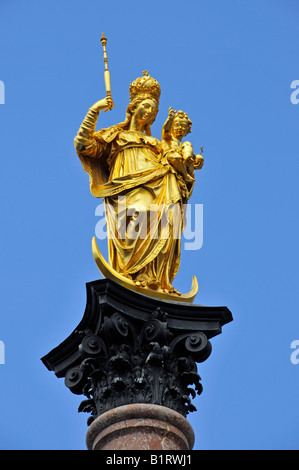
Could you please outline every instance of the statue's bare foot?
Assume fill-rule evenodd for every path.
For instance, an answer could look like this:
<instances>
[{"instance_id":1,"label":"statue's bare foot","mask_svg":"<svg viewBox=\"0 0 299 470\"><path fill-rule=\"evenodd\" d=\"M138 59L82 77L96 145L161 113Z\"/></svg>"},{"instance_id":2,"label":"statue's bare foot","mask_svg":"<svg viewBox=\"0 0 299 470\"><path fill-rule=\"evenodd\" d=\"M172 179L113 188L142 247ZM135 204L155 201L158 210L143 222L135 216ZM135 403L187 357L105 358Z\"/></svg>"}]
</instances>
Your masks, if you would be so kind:
<instances>
[{"instance_id":1,"label":"statue's bare foot","mask_svg":"<svg viewBox=\"0 0 299 470\"><path fill-rule=\"evenodd\" d=\"M146 282L148 281L144 281L144 280L142 281L135 281L135 285L139 287L146 287L148 283Z\"/></svg>"},{"instance_id":2,"label":"statue's bare foot","mask_svg":"<svg viewBox=\"0 0 299 470\"><path fill-rule=\"evenodd\" d=\"M161 288L161 283L151 279L142 279L143 276L138 279L134 280L134 282L137 287L146 288L152 290L160 291L166 294L174 294L179 296L182 294L172 286L173 285L167 284L162 287Z\"/></svg>"},{"instance_id":3,"label":"statue's bare foot","mask_svg":"<svg viewBox=\"0 0 299 470\"><path fill-rule=\"evenodd\" d=\"M150 278L150 277L144 274L140 275L142 276L136 277L138 278L134 280L135 285L139 287L142 287L147 288L151 290L156 290L156 291L160 289L160 282Z\"/></svg>"},{"instance_id":4,"label":"statue's bare foot","mask_svg":"<svg viewBox=\"0 0 299 470\"><path fill-rule=\"evenodd\" d=\"M182 294L172 286L171 285L166 288L163 288L163 292L166 293L175 294L180 296Z\"/></svg>"}]
</instances>

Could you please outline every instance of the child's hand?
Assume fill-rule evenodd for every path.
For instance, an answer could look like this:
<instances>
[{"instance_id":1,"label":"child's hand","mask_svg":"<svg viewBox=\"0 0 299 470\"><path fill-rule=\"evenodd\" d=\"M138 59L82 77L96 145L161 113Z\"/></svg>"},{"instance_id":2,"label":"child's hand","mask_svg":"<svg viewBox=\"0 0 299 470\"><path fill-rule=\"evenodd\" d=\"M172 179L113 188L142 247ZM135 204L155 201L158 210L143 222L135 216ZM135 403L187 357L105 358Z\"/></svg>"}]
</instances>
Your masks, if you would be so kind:
<instances>
[{"instance_id":1,"label":"child's hand","mask_svg":"<svg viewBox=\"0 0 299 470\"><path fill-rule=\"evenodd\" d=\"M173 122L174 116L175 118L176 111L173 110L171 105L168 111L168 116L162 128L162 140L170 138L170 134L171 128Z\"/></svg>"},{"instance_id":2,"label":"child's hand","mask_svg":"<svg viewBox=\"0 0 299 470\"><path fill-rule=\"evenodd\" d=\"M168 117L172 119L173 119L176 113L176 111L172 109L172 106L171 106L168 111Z\"/></svg>"},{"instance_id":3,"label":"child's hand","mask_svg":"<svg viewBox=\"0 0 299 470\"><path fill-rule=\"evenodd\" d=\"M190 165L194 166L195 159L195 155L193 154L191 155L184 155L182 156L182 160L185 165L190 166Z\"/></svg>"},{"instance_id":4,"label":"child's hand","mask_svg":"<svg viewBox=\"0 0 299 470\"><path fill-rule=\"evenodd\" d=\"M194 155L191 156L189 156L185 158L185 163L188 165L192 164L193 162L193 165L195 160Z\"/></svg>"}]
</instances>

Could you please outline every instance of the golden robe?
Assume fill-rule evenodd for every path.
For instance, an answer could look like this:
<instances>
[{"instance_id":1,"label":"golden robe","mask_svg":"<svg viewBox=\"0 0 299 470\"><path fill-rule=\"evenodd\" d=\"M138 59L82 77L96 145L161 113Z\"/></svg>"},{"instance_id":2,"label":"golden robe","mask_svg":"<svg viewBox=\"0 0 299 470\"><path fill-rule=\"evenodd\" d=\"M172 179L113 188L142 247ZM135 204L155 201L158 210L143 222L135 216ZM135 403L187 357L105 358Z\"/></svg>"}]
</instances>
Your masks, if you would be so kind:
<instances>
[{"instance_id":1,"label":"golden robe","mask_svg":"<svg viewBox=\"0 0 299 470\"><path fill-rule=\"evenodd\" d=\"M125 130L120 125L95 132L98 112L90 109L79 130L75 140L75 147L84 169L89 174L91 194L104 199L108 239L109 263L117 272L131 279L146 282L147 285L168 290L179 268L180 256L181 235L183 228L183 201L178 180L170 166L161 163L161 149L159 140L136 131Z\"/></svg>"}]
</instances>

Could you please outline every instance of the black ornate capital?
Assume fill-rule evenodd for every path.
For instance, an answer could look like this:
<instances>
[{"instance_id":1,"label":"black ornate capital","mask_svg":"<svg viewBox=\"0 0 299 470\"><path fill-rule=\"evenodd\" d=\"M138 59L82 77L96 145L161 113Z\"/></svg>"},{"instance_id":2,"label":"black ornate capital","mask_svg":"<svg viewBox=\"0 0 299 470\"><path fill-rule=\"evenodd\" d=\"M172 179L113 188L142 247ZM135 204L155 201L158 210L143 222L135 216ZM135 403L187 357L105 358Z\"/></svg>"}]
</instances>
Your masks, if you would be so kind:
<instances>
[{"instance_id":1,"label":"black ornate capital","mask_svg":"<svg viewBox=\"0 0 299 470\"><path fill-rule=\"evenodd\" d=\"M73 333L57 347L42 358L43 363L59 377L65 377L65 384L73 393L86 396L79 406L79 411L91 413L88 423L106 411L122 405L138 403L148 403L161 405L175 410L184 416L196 409L190 400L203 391L196 364L205 361L211 353L210 338L221 333L222 326L232 320L231 312L225 307L210 307L179 302L162 301L145 296L129 290L109 280L105 279L87 283L87 303L84 315L80 323Z\"/></svg>"}]
</instances>

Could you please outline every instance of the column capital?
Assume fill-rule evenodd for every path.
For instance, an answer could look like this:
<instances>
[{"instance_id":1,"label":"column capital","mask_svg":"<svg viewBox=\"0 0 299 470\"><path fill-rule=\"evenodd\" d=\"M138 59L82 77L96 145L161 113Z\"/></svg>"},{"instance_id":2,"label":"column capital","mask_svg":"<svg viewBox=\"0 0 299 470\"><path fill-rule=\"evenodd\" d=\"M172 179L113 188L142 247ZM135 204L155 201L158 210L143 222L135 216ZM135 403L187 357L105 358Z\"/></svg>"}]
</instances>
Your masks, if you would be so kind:
<instances>
[{"instance_id":1,"label":"column capital","mask_svg":"<svg viewBox=\"0 0 299 470\"><path fill-rule=\"evenodd\" d=\"M211 338L221 333L223 325L232 320L232 315L227 307L211 307L180 302L163 301L151 298L129 290L107 279L86 283L87 301L85 312L81 321L75 330L59 345L42 358L43 364L58 377L64 377L66 385L72 393L86 396L79 406L79 410L90 414L88 425L110 410L125 406L140 404L155 405L170 409L184 417L196 409L191 399L202 392L201 378L198 373L196 364L205 361L211 353Z\"/></svg>"}]
</instances>

